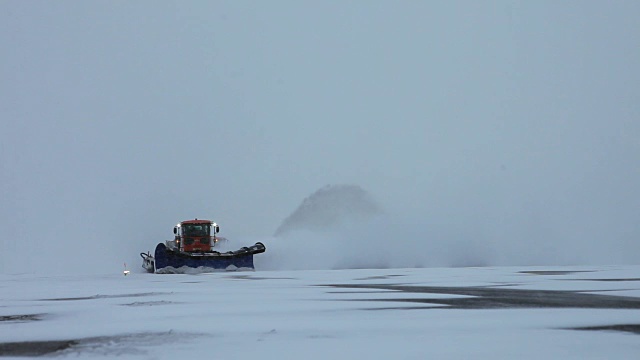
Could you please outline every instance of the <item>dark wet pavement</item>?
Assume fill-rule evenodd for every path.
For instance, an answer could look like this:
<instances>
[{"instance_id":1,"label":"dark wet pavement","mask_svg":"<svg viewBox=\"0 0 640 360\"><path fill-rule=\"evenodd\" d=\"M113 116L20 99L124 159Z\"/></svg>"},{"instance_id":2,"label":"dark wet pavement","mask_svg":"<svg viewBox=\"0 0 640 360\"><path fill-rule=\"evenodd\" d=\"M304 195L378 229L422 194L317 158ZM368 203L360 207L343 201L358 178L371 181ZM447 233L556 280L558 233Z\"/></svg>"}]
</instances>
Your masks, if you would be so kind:
<instances>
[{"instance_id":1,"label":"dark wet pavement","mask_svg":"<svg viewBox=\"0 0 640 360\"><path fill-rule=\"evenodd\" d=\"M418 286L375 284L335 284L326 286L347 289L366 289L389 290L411 293L465 295L469 297L437 298L426 296L422 298L405 298L399 297L394 299L384 298L357 299L348 301L362 301L393 302L446 305L445 309L494 309L517 308L583 308L606 309L640 309L640 298L632 297L592 294L578 291L563 291L512 289L501 287L450 287ZM397 307L402 310L407 307ZM444 307L436 307L441 310Z\"/></svg>"}]
</instances>

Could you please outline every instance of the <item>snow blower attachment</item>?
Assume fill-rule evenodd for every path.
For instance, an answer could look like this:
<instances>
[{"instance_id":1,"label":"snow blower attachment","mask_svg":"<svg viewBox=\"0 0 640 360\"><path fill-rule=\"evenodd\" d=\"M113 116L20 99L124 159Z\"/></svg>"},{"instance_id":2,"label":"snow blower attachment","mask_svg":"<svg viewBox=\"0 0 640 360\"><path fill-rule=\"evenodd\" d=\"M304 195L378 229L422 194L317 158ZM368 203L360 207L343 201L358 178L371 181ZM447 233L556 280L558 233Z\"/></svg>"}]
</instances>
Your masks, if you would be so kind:
<instances>
[{"instance_id":1,"label":"snow blower attachment","mask_svg":"<svg viewBox=\"0 0 640 360\"><path fill-rule=\"evenodd\" d=\"M223 252L214 250L215 246L226 239L217 236L220 227L211 221L195 219L181 222L174 227L174 239L157 244L153 256L149 253L140 253L143 260L142 267L152 273L195 273L217 271L254 270L253 255L265 252L266 248L262 243L258 242L251 246L232 251Z\"/></svg>"}]
</instances>

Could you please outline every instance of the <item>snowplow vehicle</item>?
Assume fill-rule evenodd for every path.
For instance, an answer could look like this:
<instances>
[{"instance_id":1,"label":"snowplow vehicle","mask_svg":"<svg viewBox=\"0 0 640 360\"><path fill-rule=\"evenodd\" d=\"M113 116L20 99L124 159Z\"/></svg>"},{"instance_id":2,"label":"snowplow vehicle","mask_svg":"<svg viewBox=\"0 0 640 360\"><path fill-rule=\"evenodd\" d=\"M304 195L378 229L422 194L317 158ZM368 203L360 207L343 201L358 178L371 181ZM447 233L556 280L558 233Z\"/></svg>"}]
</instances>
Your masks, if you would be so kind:
<instances>
[{"instance_id":1,"label":"snowplow vehicle","mask_svg":"<svg viewBox=\"0 0 640 360\"><path fill-rule=\"evenodd\" d=\"M197 219L182 221L173 228L174 239L157 244L154 253L139 253L143 260L142 267L150 273L195 273L221 271L254 270L253 255L265 252L265 246L260 241L249 247L242 247L234 251L216 251L227 239L218 237L219 225L209 220L201 220Z\"/></svg>"}]
</instances>

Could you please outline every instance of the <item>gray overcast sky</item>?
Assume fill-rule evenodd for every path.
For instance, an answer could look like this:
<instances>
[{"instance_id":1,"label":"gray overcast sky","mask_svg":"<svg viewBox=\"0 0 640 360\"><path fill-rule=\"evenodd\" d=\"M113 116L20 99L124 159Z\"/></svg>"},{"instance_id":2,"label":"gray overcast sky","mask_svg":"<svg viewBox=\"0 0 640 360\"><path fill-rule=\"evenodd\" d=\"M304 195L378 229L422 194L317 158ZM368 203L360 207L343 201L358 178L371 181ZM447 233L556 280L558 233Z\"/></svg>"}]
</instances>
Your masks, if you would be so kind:
<instances>
[{"instance_id":1,"label":"gray overcast sky","mask_svg":"<svg viewBox=\"0 0 640 360\"><path fill-rule=\"evenodd\" d=\"M623 1L9 1L0 1L0 183L3 254L0 271L33 268L55 255L56 266L83 266L77 254L101 253L100 259L126 259L168 237L174 222L193 217L214 218L228 237L270 235L303 198L325 184L352 183L367 189L398 222L420 230L423 238L434 228L440 236L474 237L487 244L522 243L522 249L536 248L543 255L576 252L575 261L638 262L640 191L640 1ZM404 247L424 239L402 239Z\"/></svg>"}]
</instances>

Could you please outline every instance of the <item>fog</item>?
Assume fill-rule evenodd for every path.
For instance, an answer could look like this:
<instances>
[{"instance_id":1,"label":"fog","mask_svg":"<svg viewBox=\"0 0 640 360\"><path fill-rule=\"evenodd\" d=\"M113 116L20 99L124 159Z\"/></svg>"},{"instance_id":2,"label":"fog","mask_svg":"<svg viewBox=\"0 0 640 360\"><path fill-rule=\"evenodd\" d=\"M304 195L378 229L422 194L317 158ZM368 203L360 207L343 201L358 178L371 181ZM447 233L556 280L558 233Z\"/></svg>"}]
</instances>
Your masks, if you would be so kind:
<instances>
[{"instance_id":1,"label":"fog","mask_svg":"<svg viewBox=\"0 0 640 360\"><path fill-rule=\"evenodd\" d=\"M322 1L237 2L233 1L42 2L9 0L0 2L0 226L0 272L107 272L140 267L139 253L170 237L174 223L195 217L216 220L223 236L240 242L261 239L268 247L257 263L265 268L313 268L567 264L637 264L640 247L640 120L640 46L640 3L625 1L452 1L448 2ZM377 217L321 232L298 231L277 237L271 236L303 199L327 184L355 184L366 190L384 209Z\"/></svg>"}]
</instances>

